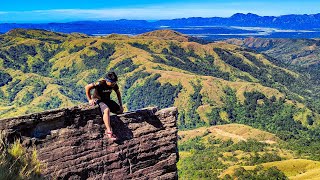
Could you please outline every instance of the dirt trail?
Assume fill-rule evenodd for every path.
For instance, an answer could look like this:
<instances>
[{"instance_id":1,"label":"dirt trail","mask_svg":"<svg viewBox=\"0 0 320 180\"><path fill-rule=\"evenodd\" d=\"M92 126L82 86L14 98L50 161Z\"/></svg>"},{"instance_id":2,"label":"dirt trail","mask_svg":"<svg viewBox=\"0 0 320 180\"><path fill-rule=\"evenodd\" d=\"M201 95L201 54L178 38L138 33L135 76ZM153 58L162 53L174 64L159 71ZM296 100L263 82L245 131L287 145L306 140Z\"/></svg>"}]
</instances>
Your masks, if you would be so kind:
<instances>
[{"instance_id":1,"label":"dirt trail","mask_svg":"<svg viewBox=\"0 0 320 180\"><path fill-rule=\"evenodd\" d=\"M242 136L230 133L217 128L215 128L213 129L217 132L216 133L226 137L229 137L233 139L238 139L239 141L244 140L244 141L248 140L243 137Z\"/></svg>"},{"instance_id":2,"label":"dirt trail","mask_svg":"<svg viewBox=\"0 0 320 180\"><path fill-rule=\"evenodd\" d=\"M213 130L219 135L226 137L230 137L232 139L237 139L239 141L244 140L242 141L247 141L248 138L246 138L240 135L235 134L222 130L218 128L214 128L211 130ZM260 141L258 142L263 142L269 144L275 144L276 142L277 141L269 140L263 140L265 141Z\"/></svg>"}]
</instances>

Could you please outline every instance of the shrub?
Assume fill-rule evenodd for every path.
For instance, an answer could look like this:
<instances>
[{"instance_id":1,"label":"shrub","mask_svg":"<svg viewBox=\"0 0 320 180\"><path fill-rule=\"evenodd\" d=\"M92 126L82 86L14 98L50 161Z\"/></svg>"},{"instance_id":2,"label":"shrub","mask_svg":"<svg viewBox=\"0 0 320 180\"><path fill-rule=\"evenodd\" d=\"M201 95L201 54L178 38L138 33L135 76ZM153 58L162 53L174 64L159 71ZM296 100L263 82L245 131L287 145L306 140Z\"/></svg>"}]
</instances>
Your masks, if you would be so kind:
<instances>
[{"instance_id":1,"label":"shrub","mask_svg":"<svg viewBox=\"0 0 320 180\"><path fill-rule=\"evenodd\" d=\"M18 180L27 179L42 179L41 176L41 169L42 165L41 164L37 159L37 152L34 148L31 153L27 152L27 151L21 144L19 140L16 140L13 144L9 144L5 142L3 138L1 138L0 147L1 154L0 157L0 179L14 179Z\"/></svg>"},{"instance_id":2,"label":"shrub","mask_svg":"<svg viewBox=\"0 0 320 180\"><path fill-rule=\"evenodd\" d=\"M0 86L3 86L9 82L12 81L12 77L10 76L11 75L5 72L0 70Z\"/></svg>"}]
</instances>

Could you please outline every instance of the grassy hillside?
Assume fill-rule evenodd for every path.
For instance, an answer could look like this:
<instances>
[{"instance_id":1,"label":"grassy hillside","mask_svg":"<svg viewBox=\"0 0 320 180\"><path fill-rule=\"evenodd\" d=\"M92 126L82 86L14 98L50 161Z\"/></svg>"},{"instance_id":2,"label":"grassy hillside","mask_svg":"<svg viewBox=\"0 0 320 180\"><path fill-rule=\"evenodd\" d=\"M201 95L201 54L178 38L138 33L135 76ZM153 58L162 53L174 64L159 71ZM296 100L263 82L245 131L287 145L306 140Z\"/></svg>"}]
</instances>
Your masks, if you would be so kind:
<instances>
[{"instance_id":1,"label":"grassy hillside","mask_svg":"<svg viewBox=\"0 0 320 180\"><path fill-rule=\"evenodd\" d=\"M303 66L308 66L320 63L319 54L320 56L320 41L315 39L284 39L278 38L274 39L270 38L247 38L242 40L238 39L229 39L225 41L229 43L234 44L252 49L263 52L271 56L288 64L293 64Z\"/></svg>"},{"instance_id":2,"label":"grassy hillside","mask_svg":"<svg viewBox=\"0 0 320 180\"><path fill-rule=\"evenodd\" d=\"M319 39L286 39L258 38L247 38L242 40L238 39L232 39L226 40L226 42L255 50L256 51L264 54L270 57L269 59L278 65L299 72L308 76L309 78L305 79L304 81L308 87L308 91L310 91L313 93L309 93L304 89L298 89L292 88L290 89L301 94L304 94L309 97L307 99L309 106L316 110L320 113L320 99L319 89L320 83L320 43Z\"/></svg>"},{"instance_id":3,"label":"grassy hillside","mask_svg":"<svg viewBox=\"0 0 320 180\"><path fill-rule=\"evenodd\" d=\"M192 128L200 126L231 122L250 123L251 119L256 119L253 112L259 107L263 109L279 106L275 111L271 110L262 118L275 116L284 106L291 109L288 115L296 124L301 122L303 127L312 128L319 124L319 114L307 104L308 94L316 94L311 87L306 87L304 81L305 75L277 66L262 54L251 52L237 46L221 42L206 44L200 44L191 40L186 36L176 32L168 30L156 31L133 37L118 35L113 35L102 37L92 37L79 34L64 34L39 30L30 30L16 29L0 36L0 73L1 79L0 98L0 118L41 111L47 109L71 106L86 102L84 86L103 77L106 72L110 70L115 71L119 76L119 83L127 111L154 105L164 108L170 106L177 106L179 110L179 128Z\"/></svg>"},{"instance_id":4,"label":"grassy hillside","mask_svg":"<svg viewBox=\"0 0 320 180\"><path fill-rule=\"evenodd\" d=\"M1 36L0 68L0 74L2 78L1 87L2 107L12 106L14 108L1 113L1 117L5 117L27 113L24 109L39 110L45 109L45 105L35 108L28 108L33 104L46 103L50 97L45 96L44 93L49 84L54 85L56 92L48 90L46 95L55 94L57 102L48 107L53 108L77 104L85 101L83 86L102 77L109 70L115 70L120 76L120 83L129 110L152 104L147 102L138 106L134 101L135 97L130 96L130 89L139 88L136 82L140 81L141 89L143 89L143 84L151 82L148 78L153 76L164 88L170 92L180 88L179 96L174 96L174 105L187 107L190 102L190 95L200 93L202 102L198 106L207 110L222 103L219 97L223 95L224 86L236 89L239 100L243 100L243 91L260 91L268 97L275 96L276 98L283 97L288 92L286 85L295 81L299 74L274 65L261 54L255 54L225 43L213 43L204 45L193 42L189 42L187 36L171 31L157 31L130 38L125 36L113 35L105 37L90 37L79 34L62 34L45 31L16 29ZM200 92L195 92L197 85ZM197 106L195 111L199 111ZM217 96L211 93L215 92ZM299 95L291 94L298 97Z\"/></svg>"},{"instance_id":5,"label":"grassy hillside","mask_svg":"<svg viewBox=\"0 0 320 180\"><path fill-rule=\"evenodd\" d=\"M280 139L273 134L260 130L251 127L246 125L238 124L227 124L225 125L219 125L208 127L201 127L196 129L184 131L180 131L179 134L181 144L182 143L190 139L192 139L207 133L207 134L204 138L204 139L213 138L221 139L222 141L226 141L230 139L234 142L245 141L249 139L253 138L258 141L270 144L274 144L280 141Z\"/></svg>"},{"instance_id":6,"label":"grassy hillside","mask_svg":"<svg viewBox=\"0 0 320 180\"><path fill-rule=\"evenodd\" d=\"M289 179L296 180L302 180L311 179L315 180L320 178L320 162L302 159L288 159L290 160L277 161L273 162L263 163L259 165L261 168L266 169L273 167L275 167L284 173ZM239 168L239 166L231 166L221 174L221 178L228 174L230 175L235 174L235 173ZM244 166L242 167L246 170L253 170L258 167L256 166Z\"/></svg>"},{"instance_id":7,"label":"grassy hillside","mask_svg":"<svg viewBox=\"0 0 320 180\"><path fill-rule=\"evenodd\" d=\"M115 71L119 76L119 83L126 108L132 110L155 105L160 107L177 106L179 110L179 128L188 129L206 125L224 124L234 122L246 124L275 133L283 139L301 138L307 135L308 139L317 137L320 118L318 113L312 106L308 106L307 99L316 93L312 86L306 86L305 75L276 65L273 60L262 54L252 52L238 46L222 42L203 44L195 42L186 36L176 32L167 30L152 32L133 37L114 35L102 37L92 37L79 34L63 34L39 30L29 30L17 29L0 36L0 66L1 86L0 90L1 108L0 117L7 117L49 109L70 106L86 102L84 86L103 77L106 72L110 70Z\"/></svg>"},{"instance_id":8,"label":"grassy hillside","mask_svg":"<svg viewBox=\"0 0 320 180\"><path fill-rule=\"evenodd\" d=\"M179 131L179 148L180 160L178 163L179 177L183 179L233 179L237 178L242 179L285 179L286 176L290 179L317 179L319 176L320 161L307 160L308 157L302 155L285 147L286 142L281 140L274 134L256 129L249 126L238 124L228 124L209 127L203 127L191 130Z\"/></svg>"},{"instance_id":9,"label":"grassy hillside","mask_svg":"<svg viewBox=\"0 0 320 180\"><path fill-rule=\"evenodd\" d=\"M204 133L201 137L195 136L180 140L186 145L180 146L181 156L187 158L186 162L192 162L198 159L202 161L190 168L194 171L203 167L211 167L213 161L217 162L214 166L218 171L201 171L199 176L206 175L213 177L218 177L226 167L236 165L255 165L261 163L298 157L315 160L320 160L320 125L320 105L317 101L319 85L304 72L293 69L288 69L281 61L239 46L221 42L205 44L198 40L176 32L167 30L156 31L132 37L120 35L113 35L98 37L88 36L81 34L64 34L40 30L32 30L16 29L0 36L0 118L4 118L51 109L86 103L84 88L86 84L94 82L103 77L107 71L115 71L119 76L119 85L126 110L133 110L150 106L157 106L161 108L175 106L179 108L178 125L180 130L193 129L200 127L218 125L208 129L198 129L194 134ZM245 172L242 168L242 173L259 173L263 174L274 173L283 176L278 169L265 169L259 167L257 171ZM200 150L201 154L192 154L191 149ZM245 125L224 125L234 123ZM215 158L210 159L207 154Z\"/></svg>"}]
</instances>

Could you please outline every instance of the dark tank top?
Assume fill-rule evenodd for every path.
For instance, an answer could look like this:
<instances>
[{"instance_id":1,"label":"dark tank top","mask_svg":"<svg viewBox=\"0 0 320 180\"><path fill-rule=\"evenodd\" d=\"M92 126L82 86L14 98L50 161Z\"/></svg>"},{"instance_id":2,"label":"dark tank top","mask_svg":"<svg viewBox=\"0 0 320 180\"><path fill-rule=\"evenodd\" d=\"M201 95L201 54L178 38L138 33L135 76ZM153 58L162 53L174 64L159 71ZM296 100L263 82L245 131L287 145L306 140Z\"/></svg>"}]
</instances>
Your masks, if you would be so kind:
<instances>
[{"instance_id":1,"label":"dark tank top","mask_svg":"<svg viewBox=\"0 0 320 180\"><path fill-rule=\"evenodd\" d=\"M107 85L106 80L103 80L93 83L95 90L93 96L95 98L97 98L103 101L111 100L110 99L110 95L112 91L112 90L117 91L119 88L117 84L113 87Z\"/></svg>"}]
</instances>

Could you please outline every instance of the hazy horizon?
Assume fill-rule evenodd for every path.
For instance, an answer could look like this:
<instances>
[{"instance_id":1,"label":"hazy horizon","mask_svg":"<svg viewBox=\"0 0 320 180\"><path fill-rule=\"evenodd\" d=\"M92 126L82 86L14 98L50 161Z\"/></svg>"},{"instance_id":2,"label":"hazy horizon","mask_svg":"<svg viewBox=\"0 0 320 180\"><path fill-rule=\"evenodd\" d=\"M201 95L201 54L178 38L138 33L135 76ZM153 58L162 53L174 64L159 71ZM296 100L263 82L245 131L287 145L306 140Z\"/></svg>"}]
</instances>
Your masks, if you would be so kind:
<instances>
[{"instance_id":1,"label":"hazy horizon","mask_svg":"<svg viewBox=\"0 0 320 180\"><path fill-rule=\"evenodd\" d=\"M38 23L61 22L86 21L111 20L127 19L130 20L148 20L153 21L157 20L196 17L229 17L237 13L252 13L261 16L278 16L292 14L316 14L320 12L318 8L320 6L320 2L314 0L302 3L296 0L289 1L287 0L282 1L268 0L270 1L263 0L258 2L251 0L217 0L213 2L208 0L197 1L193 0L174 0L170 1L166 0L158 1L160 0L153 1L139 0L134 2L126 0L120 2L113 0L108 1L98 0L91 2L79 2L75 0L64 1L60 0L52 1L48 1L41 3L35 0L25 1L21 2L4 0L1 4L0 11L0 23Z\"/></svg>"}]
</instances>

